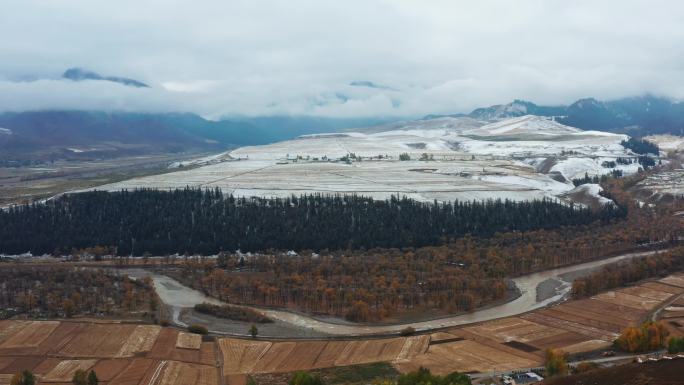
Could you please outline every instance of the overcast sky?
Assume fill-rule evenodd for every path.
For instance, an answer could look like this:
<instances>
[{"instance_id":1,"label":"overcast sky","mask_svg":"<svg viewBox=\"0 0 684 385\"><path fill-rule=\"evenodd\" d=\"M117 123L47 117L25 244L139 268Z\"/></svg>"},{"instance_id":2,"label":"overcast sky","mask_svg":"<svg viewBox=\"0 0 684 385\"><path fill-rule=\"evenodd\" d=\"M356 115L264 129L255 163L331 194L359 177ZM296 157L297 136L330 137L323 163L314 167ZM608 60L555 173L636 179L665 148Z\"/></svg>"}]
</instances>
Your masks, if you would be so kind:
<instances>
[{"instance_id":1,"label":"overcast sky","mask_svg":"<svg viewBox=\"0 0 684 385\"><path fill-rule=\"evenodd\" d=\"M208 117L286 114L355 117L380 116L416 116L432 113L466 112L475 107L504 103L518 97L545 104L569 103L586 95L604 99L648 93L684 99L684 1L618 1L518 0L485 1L427 0L285 0L281 1L237 0L0 0L0 110L28 110L52 108L196 112ZM139 89L101 81L74 82L58 79L68 67L83 67L105 75L127 76L150 84L150 89Z\"/></svg>"}]
</instances>

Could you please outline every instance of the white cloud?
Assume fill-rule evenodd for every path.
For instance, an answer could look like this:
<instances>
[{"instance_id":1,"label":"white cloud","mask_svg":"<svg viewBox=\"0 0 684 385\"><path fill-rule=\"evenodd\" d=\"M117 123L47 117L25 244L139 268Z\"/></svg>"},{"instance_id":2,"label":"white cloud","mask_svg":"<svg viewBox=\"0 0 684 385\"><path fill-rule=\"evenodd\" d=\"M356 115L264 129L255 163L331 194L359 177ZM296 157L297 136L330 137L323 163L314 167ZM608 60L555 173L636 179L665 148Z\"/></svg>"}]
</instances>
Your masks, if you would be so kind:
<instances>
[{"instance_id":1,"label":"white cloud","mask_svg":"<svg viewBox=\"0 0 684 385\"><path fill-rule=\"evenodd\" d=\"M523 98L540 103L566 103L580 97L611 98L648 92L684 99L684 27L684 3L675 0L635 1L488 0L484 1L350 0L338 3L315 0L266 1L240 0L207 0L196 2L176 0L124 0L108 2L85 0L4 0L0 5L0 80L0 110L63 108L157 111L192 111L207 116L277 114L311 114L331 116L406 116L467 111L471 108ZM134 89L107 82L67 82L56 80L13 82L17 79L38 78L57 79L65 69L76 65L105 74L130 77L152 85L152 89ZM370 81L393 89L348 86L351 81Z\"/></svg>"}]
</instances>

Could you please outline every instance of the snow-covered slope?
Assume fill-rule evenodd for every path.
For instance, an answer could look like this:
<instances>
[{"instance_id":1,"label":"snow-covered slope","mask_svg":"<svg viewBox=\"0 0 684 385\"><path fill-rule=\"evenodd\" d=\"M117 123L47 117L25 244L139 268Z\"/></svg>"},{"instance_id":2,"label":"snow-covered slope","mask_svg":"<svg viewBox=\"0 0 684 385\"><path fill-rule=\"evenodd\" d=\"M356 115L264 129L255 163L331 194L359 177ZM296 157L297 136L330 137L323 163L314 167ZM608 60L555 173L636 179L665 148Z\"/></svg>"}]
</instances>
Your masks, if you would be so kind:
<instances>
[{"instance_id":1,"label":"snow-covered slope","mask_svg":"<svg viewBox=\"0 0 684 385\"><path fill-rule=\"evenodd\" d=\"M489 124L462 117L446 117L381 126L356 132L310 135L291 140L260 146L243 147L217 158L224 161L190 170L136 179L106 186L110 190L135 187L171 188L189 186L218 187L238 195L279 196L307 193L353 193L373 196L381 199L393 194L407 195L420 200L436 200L506 198L520 200L547 197L563 197L574 188L571 178L608 174L616 158L634 158L633 154L619 143L627 136L593 131L583 131L563 125L548 118L527 115ZM615 165L626 173L637 171L634 165ZM401 154L409 154L410 160L399 160Z\"/></svg>"}]
</instances>

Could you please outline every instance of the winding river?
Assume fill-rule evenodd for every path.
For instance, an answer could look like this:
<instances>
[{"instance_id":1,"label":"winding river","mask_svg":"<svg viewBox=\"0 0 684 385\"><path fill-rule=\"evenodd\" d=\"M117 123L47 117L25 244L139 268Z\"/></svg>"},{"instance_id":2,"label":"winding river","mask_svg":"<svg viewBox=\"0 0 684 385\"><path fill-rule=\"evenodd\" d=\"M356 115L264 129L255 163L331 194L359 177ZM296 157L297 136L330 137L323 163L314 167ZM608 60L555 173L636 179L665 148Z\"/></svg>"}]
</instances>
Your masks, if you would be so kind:
<instances>
[{"instance_id":1,"label":"winding river","mask_svg":"<svg viewBox=\"0 0 684 385\"><path fill-rule=\"evenodd\" d=\"M522 295L511 301L465 314L424 321L403 324L385 325L340 324L323 321L305 315L281 310L257 309L271 318L294 326L332 335L358 336L363 335L396 333L409 326L422 331L455 326L513 316L544 307L567 298L571 288L571 283L563 280L564 275L582 275L602 266L625 260L655 254L655 251L631 253L610 258L534 273L512 279ZM172 321L179 326L187 326L179 317L181 309L191 307L203 301L222 305L221 301L208 297L198 291L185 286L172 278L147 271L143 272L138 270L135 275L143 273L152 277L156 289L161 299L172 310ZM548 280L555 280L559 282L553 295L540 300L537 294L540 284Z\"/></svg>"}]
</instances>

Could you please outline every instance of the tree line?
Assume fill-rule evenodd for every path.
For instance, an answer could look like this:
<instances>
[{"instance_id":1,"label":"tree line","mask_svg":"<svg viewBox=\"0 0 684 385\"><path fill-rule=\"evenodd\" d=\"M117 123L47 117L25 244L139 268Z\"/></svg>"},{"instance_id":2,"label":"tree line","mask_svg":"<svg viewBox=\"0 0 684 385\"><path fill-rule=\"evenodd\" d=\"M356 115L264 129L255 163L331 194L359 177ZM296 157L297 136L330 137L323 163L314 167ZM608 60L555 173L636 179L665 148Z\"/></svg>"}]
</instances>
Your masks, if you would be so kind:
<instances>
[{"instance_id":1,"label":"tree line","mask_svg":"<svg viewBox=\"0 0 684 385\"><path fill-rule=\"evenodd\" d=\"M109 273L102 269L81 268L65 266L14 266L7 264L0 267L0 316L9 317L17 313L39 318L70 317L77 315L120 315L129 312L144 310L155 311L159 303L150 278L133 280L126 276Z\"/></svg>"},{"instance_id":2,"label":"tree line","mask_svg":"<svg viewBox=\"0 0 684 385\"><path fill-rule=\"evenodd\" d=\"M388 248L327 250L302 250L296 254L273 251L255 254L219 253L218 258L180 257L179 268L165 268L165 273L209 295L232 303L291 308L309 312L335 315L358 321L371 321L400 316L405 312L436 309L443 312L467 311L504 298L506 294L506 278L566 265L579 263L641 249L663 248L678 244L681 235L682 221L671 213L684 209L681 204L661 207L640 206L632 203L626 219L607 223L597 222L591 224L552 229L501 232L488 237L463 236L440 245L415 248ZM622 187L629 179L613 181L605 186L607 195L626 206L634 199Z\"/></svg>"},{"instance_id":3,"label":"tree line","mask_svg":"<svg viewBox=\"0 0 684 385\"><path fill-rule=\"evenodd\" d=\"M379 247L417 247L440 244L463 235L490 236L498 232L525 231L583 225L598 221L608 222L626 216L626 208L609 205L597 210L545 200L519 202L504 200L436 203L425 203L398 197L380 201L365 197L308 195L279 199L225 197L219 189L207 190L186 188L170 191L142 189L133 191L105 192L98 191L66 195L47 202L13 207L0 213L0 252L11 254L30 252L34 254L67 254L73 250L96 246L113 247L118 255L141 255L146 252L158 255L181 253L209 255L225 250L261 251L270 249L285 250L357 249Z\"/></svg>"},{"instance_id":4,"label":"tree line","mask_svg":"<svg viewBox=\"0 0 684 385\"><path fill-rule=\"evenodd\" d=\"M601 292L615 288L622 287L649 278L665 276L671 273L684 270L684 248L679 247L665 253L639 258L633 259L627 262L608 265L601 269L585 277L574 279L571 293L574 298L583 298L592 296Z\"/></svg>"},{"instance_id":5,"label":"tree line","mask_svg":"<svg viewBox=\"0 0 684 385\"><path fill-rule=\"evenodd\" d=\"M213 297L235 304L247 304L274 307L294 308L311 313L336 315L357 322L378 321L394 315L414 309L437 309L447 312L468 311L506 297L507 287L502 277L488 277L486 271L478 264L468 266L456 263L446 255L428 252L408 253L394 250L372 250L362 253L315 256L310 255L293 257L286 254L258 255L246 258L231 254L220 268L213 260L190 259L181 264L179 269L165 272L176 279Z\"/></svg>"}]
</instances>

